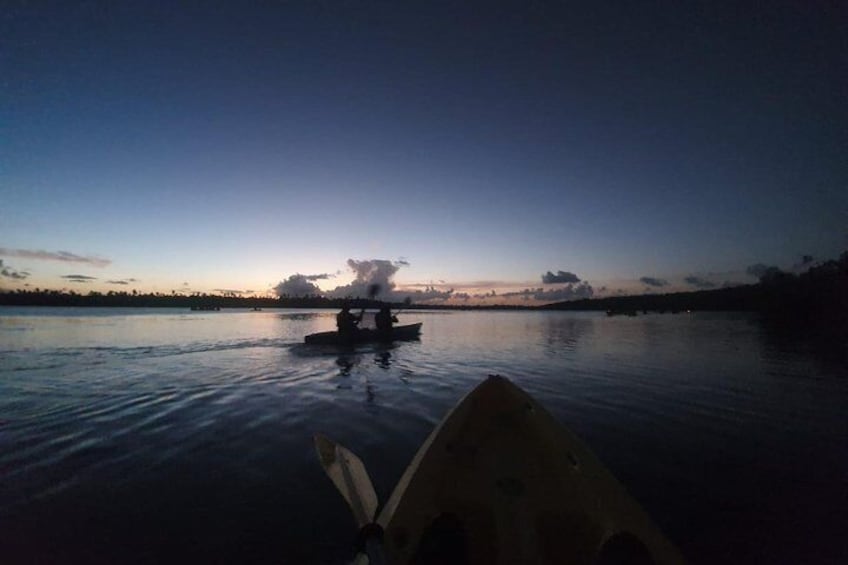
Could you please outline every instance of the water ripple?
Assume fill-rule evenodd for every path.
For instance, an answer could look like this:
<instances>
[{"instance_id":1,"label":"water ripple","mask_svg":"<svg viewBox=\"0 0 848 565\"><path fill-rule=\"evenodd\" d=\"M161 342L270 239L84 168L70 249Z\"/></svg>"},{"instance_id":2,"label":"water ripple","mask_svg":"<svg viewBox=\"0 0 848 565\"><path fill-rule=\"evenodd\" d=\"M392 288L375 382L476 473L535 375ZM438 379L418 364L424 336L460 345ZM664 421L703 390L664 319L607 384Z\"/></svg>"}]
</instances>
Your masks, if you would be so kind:
<instances>
[{"instance_id":1,"label":"water ripple","mask_svg":"<svg viewBox=\"0 0 848 565\"><path fill-rule=\"evenodd\" d=\"M142 536L159 561L175 543L173 531L210 544L223 535L233 537L232 548L257 545L252 532L266 532L267 558L303 544L321 549L299 561L326 562L347 555L350 526L344 507L319 469L309 438L319 430L351 447L366 463L383 501L422 441L456 401L489 373L500 373L516 381L590 444L674 538L699 549L706 563L723 553L704 554L705 538L730 543L717 524L728 522L739 532L761 519L761 508L775 506L774 493L789 495L795 512L812 523L839 510L820 491L837 491L846 468L844 411L848 396L844 365L812 356L810 347L780 347L758 326L740 318L650 316L628 319L572 313L443 313L426 315L422 340L389 347L317 348L301 345L302 335L329 328L332 315L264 312L256 314L100 316L95 324L79 313L74 321L34 318L23 321L31 331L14 333L17 345L0 353L0 518L12 528L0 538L0 553L37 556L48 534L77 523L81 535L49 540L76 562L93 553L97 562L119 557ZM95 535L104 542L97 549L74 544ZM222 560L237 560L238 551L220 546ZM270 531L287 530L284 541Z\"/></svg>"}]
</instances>

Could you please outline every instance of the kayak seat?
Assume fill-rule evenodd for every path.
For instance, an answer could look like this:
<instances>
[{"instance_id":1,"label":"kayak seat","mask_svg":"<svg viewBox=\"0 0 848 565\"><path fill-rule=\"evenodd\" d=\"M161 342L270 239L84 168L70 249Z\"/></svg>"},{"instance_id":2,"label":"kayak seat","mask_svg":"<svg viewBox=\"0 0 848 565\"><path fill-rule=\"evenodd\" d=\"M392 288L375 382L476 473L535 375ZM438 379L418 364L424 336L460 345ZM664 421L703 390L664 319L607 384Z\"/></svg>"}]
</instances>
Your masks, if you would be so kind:
<instances>
[{"instance_id":1,"label":"kayak seat","mask_svg":"<svg viewBox=\"0 0 848 565\"><path fill-rule=\"evenodd\" d=\"M605 541L595 561L595 565L654 565L654 561L649 551L639 538L634 535L627 532L620 532L615 534Z\"/></svg>"},{"instance_id":2,"label":"kayak seat","mask_svg":"<svg viewBox=\"0 0 848 565\"><path fill-rule=\"evenodd\" d=\"M409 548L408 558L401 558L399 562L406 562L417 565L468 565L480 563L496 563L498 555L497 536L495 516L489 507L466 501L442 501L444 510L428 523L420 535L417 545ZM403 548L411 541L403 530L390 532L390 541L399 552L406 553ZM399 539L398 533L407 539Z\"/></svg>"},{"instance_id":3,"label":"kayak seat","mask_svg":"<svg viewBox=\"0 0 848 565\"><path fill-rule=\"evenodd\" d=\"M436 518L427 528L424 532L411 562L415 565L469 565L467 533L461 521L457 515L452 513L443 513Z\"/></svg>"}]
</instances>

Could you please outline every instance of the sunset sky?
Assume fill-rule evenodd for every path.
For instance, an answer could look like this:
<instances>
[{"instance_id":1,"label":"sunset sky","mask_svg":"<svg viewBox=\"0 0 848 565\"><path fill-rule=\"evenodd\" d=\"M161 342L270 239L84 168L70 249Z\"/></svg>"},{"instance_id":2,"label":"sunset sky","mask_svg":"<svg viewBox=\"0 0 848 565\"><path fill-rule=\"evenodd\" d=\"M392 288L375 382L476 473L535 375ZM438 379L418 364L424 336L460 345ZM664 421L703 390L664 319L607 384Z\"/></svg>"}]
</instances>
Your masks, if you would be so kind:
<instances>
[{"instance_id":1,"label":"sunset sky","mask_svg":"<svg viewBox=\"0 0 848 565\"><path fill-rule=\"evenodd\" d=\"M472 3L322 2L89 2L5 2L0 14L0 287L176 292L250 291L261 294L300 288L342 293L374 280L436 299L477 300L552 299L708 288L756 281L746 270L756 263L797 270L803 263L835 257L848 246L848 13L843 2L560 2Z\"/></svg>"}]
</instances>

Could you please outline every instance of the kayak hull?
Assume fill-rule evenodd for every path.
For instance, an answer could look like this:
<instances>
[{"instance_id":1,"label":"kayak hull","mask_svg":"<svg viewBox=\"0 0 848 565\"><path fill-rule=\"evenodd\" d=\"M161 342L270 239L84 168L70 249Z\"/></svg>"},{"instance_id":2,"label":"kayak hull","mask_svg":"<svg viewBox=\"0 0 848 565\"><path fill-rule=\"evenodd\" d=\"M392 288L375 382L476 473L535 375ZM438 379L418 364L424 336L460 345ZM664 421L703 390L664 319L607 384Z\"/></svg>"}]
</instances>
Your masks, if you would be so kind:
<instances>
[{"instance_id":1,"label":"kayak hull","mask_svg":"<svg viewBox=\"0 0 848 565\"><path fill-rule=\"evenodd\" d=\"M351 335L341 335L335 331L322 332L308 335L305 338L305 344L328 345L352 345L364 343L374 343L399 341L419 339L422 323L416 323L414 324L396 326L389 332L382 332L370 328L360 329L355 333Z\"/></svg>"},{"instance_id":2,"label":"kayak hull","mask_svg":"<svg viewBox=\"0 0 848 565\"><path fill-rule=\"evenodd\" d=\"M503 377L491 376L466 396L433 431L413 459L377 519L385 531L384 543L388 563L565 563L582 564L605 563L684 563L680 554L596 457L529 395Z\"/></svg>"}]
</instances>

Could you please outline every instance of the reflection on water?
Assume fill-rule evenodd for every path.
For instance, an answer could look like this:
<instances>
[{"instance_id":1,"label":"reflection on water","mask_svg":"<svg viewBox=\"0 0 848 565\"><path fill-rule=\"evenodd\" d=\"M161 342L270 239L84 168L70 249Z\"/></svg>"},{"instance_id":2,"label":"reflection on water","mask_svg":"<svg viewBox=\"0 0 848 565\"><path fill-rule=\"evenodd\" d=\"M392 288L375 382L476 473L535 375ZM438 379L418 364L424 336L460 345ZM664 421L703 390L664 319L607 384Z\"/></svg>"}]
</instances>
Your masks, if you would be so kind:
<instances>
[{"instance_id":1,"label":"reflection on water","mask_svg":"<svg viewBox=\"0 0 848 565\"><path fill-rule=\"evenodd\" d=\"M381 351L376 354L374 360L375 364L382 369L387 370L391 367L391 352L387 350L385 351Z\"/></svg>"},{"instance_id":2,"label":"reflection on water","mask_svg":"<svg viewBox=\"0 0 848 565\"><path fill-rule=\"evenodd\" d=\"M342 563L349 557L353 524L345 504L320 470L309 438L320 430L356 451L367 464L381 500L385 500L421 442L458 399L489 373L503 373L525 388L592 447L694 563L804 562L837 563L844 554L846 452L848 391L845 340L774 329L747 315L707 314L623 317L561 312L404 312L401 323L424 321L421 341L345 348L304 346L303 335L333 329L335 311L198 312L169 310L0 309L0 554L3 562L141 562L220 561Z\"/></svg>"},{"instance_id":3,"label":"reflection on water","mask_svg":"<svg viewBox=\"0 0 848 565\"><path fill-rule=\"evenodd\" d=\"M340 374L342 377L346 377L350 376L351 372L356 365L358 365L361 359L358 355L342 355L336 359L336 364L340 370Z\"/></svg>"},{"instance_id":4,"label":"reflection on water","mask_svg":"<svg viewBox=\"0 0 848 565\"><path fill-rule=\"evenodd\" d=\"M542 341L547 355L558 358L565 352L574 352L579 341L585 334L590 337L594 327L593 320L585 318L573 317L559 317L550 316L545 318L541 330Z\"/></svg>"}]
</instances>

